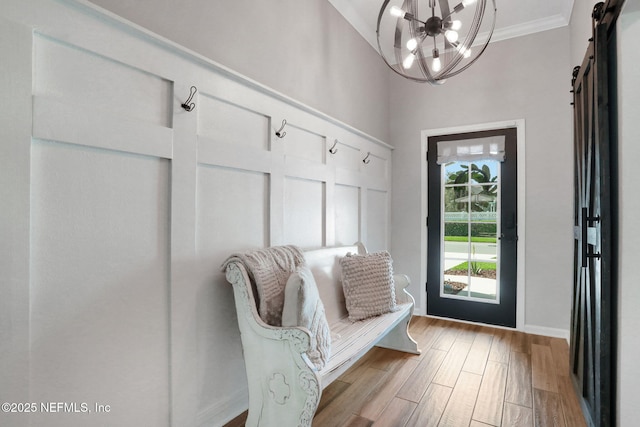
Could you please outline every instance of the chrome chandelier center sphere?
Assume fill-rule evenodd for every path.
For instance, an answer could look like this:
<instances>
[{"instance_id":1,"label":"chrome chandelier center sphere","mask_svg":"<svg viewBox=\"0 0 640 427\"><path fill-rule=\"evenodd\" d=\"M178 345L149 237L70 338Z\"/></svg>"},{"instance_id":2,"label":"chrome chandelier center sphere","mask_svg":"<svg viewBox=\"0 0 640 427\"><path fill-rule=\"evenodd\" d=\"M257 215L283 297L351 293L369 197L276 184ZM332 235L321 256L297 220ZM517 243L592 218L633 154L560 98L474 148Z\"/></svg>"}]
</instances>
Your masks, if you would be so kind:
<instances>
[{"instance_id":1,"label":"chrome chandelier center sphere","mask_svg":"<svg viewBox=\"0 0 640 427\"><path fill-rule=\"evenodd\" d=\"M431 37L439 35L443 32L442 21L441 17L434 16L427 19L424 28L427 36Z\"/></svg>"},{"instance_id":2,"label":"chrome chandelier center sphere","mask_svg":"<svg viewBox=\"0 0 640 427\"><path fill-rule=\"evenodd\" d=\"M448 0L385 0L380 10L377 23L377 39L379 52L384 61L394 72L412 81L439 84L467 69L483 54L493 34L497 9L494 0L459 0L450 4Z\"/></svg>"}]
</instances>

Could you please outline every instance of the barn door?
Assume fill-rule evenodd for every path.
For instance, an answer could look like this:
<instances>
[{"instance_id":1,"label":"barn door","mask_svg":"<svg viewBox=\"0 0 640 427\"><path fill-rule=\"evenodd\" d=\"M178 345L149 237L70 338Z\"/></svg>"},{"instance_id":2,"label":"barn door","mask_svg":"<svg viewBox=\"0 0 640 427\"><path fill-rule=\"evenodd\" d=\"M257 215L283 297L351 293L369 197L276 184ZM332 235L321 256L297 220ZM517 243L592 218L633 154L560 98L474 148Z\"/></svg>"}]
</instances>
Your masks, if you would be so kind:
<instances>
[{"instance_id":1,"label":"barn door","mask_svg":"<svg viewBox=\"0 0 640 427\"><path fill-rule=\"evenodd\" d=\"M575 69L573 82L574 98L575 177L574 280L571 335L571 367L574 384L581 399L585 417L591 426L613 426L613 390L612 365L613 361L612 324L613 318L612 265L615 260L612 245L614 219L612 215L612 179L615 167L611 153L615 151L613 132L615 128L615 72L615 40L610 37L614 27L610 18L604 20L606 7L600 2L594 10L594 33L583 63Z\"/></svg>"}]
</instances>

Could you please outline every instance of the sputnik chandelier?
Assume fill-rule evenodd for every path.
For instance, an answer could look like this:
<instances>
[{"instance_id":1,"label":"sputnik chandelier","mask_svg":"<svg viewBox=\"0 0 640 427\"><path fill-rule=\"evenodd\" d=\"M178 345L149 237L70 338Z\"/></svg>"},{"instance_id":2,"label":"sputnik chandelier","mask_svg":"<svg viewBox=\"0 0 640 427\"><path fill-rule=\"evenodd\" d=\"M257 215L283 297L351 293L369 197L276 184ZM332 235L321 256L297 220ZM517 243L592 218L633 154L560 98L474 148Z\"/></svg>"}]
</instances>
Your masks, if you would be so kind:
<instances>
[{"instance_id":1,"label":"sputnik chandelier","mask_svg":"<svg viewBox=\"0 0 640 427\"><path fill-rule=\"evenodd\" d=\"M385 0L380 10L377 23L377 38L379 52L386 64L396 73L408 79L418 82L428 82L432 84L442 84L449 78L458 74L467 69L482 55L490 41L495 25L496 9L495 0L462 0L451 8L447 0L423 0L421 9L419 0ZM393 44L385 45L380 39L389 40ZM485 11L490 19L485 19Z\"/></svg>"}]
</instances>

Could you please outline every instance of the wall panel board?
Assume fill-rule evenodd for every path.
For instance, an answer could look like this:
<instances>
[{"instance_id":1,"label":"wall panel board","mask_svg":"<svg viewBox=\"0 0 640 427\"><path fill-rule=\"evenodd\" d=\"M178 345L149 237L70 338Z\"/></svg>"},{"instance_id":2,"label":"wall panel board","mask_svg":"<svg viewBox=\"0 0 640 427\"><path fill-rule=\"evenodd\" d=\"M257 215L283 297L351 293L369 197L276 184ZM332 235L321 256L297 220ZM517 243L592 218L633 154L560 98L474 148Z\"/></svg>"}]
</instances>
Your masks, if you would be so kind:
<instances>
[{"instance_id":1,"label":"wall panel board","mask_svg":"<svg viewBox=\"0 0 640 427\"><path fill-rule=\"evenodd\" d=\"M139 424L168 425L169 383L169 202L169 161L160 159L56 143L36 141L32 148L31 201L31 373L30 377L31 399L38 402L86 402L106 404L118 409L107 415L110 422L122 425ZM56 422L68 425L91 423L89 414L64 413L56 415ZM34 417L36 423L49 424L52 414L41 413Z\"/></svg>"},{"instance_id":2,"label":"wall panel board","mask_svg":"<svg viewBox=\"0 0 640 427\"><path fill-rule=\"evenodd\" d=\"M225 278L219 267L231 253L269 246L269 178L267 174L243 170L201 165L198 169L196 239L198 273L197 338L200 345L198 355L199 384L198 388L199 408L200 412L208 412L214 401L218 402L239 391L246 393L246 380L241 347L238 337L239 332L236 319L232 288ZM221 371L220 366L226 366Z\"/></svg>"},{"instance_id":3,"label":"wall panel board","mask_svg":"<svg viewBox=\"0 0 640 427\"><path fill-rule=\"evenodd\" d=\"M0 317L1 321L23 325L2 336L13 342L24 342L14 357L25 357L27 346L31 347L29 360L17 368L29 375L19 380L0 370L0 384L10 383L36 401L90 402L113 406L108 419L80 414L36 415L18 420L19 427L31 424L72 427L97 424L189 427L222 425L247 407L246 380L232 291L219 266L233 252L288 243L307 248L363 241L371 250L388 249L390 146L328 116L140 28L74 0L11 1L0 13L16 23L5 28L37 28L33 43L20 44L23 58L33 58L31 74L12 62L8 65L25 88L32 88L28 120L9 122L8 135L25 133L29 149L8 151L8 164L30 165L21 168L17 198L30 213L19 247L29 255L28 278L17 270L2 271L1 283L22 284L30 290L22 295L23 307ZM193 85L198 88L191 113L181 107ZM287 120L284 139L274 135L283 119ZM32 120L31 142L23 128ZM374 155L367 166L362 161L368 151ZM327 151L337 139L335 155Z\"/></svg>"},{"instance_id":4,"label":"wall panel board","mask_svg":"<svg viewBox=\"0 0 640 427\"><path fill-rule=\"evenodd\" d=\"M326 138L323 136L303 128L296 124L287 123L283 131L287 134L281 139L276 139L273 143L280 143L284 145L284 152L286 156L309 160L318 163L324 163L325 159L325 145ZM280 123L275 122L274 127L280 127Z\"/></svg>"},{"instance_id":5,"label":"wall panel board","mask_svg":"<svg viewBox=\"0 0 640 427\"><path fill-rule=\"evenodd\" d=\"M134 120L171 128L173 112L171 108L173 90L172 85L168 80L99 54L37 33L34 42L34 94L38 96L56 97L71 105L93 111L114 113L128 120Z\"/></svg>"},{"instance_id":6,"label":"wall panel board","mask_svg":"<svg viewBox=\"0 0 640 427\"><path fill-rule=\"evenodd\" d=\"M347 245L352 244L360 240L359 236L360 224L360 191L358 187L335 184L335 241L336 245Z\"/></svg>"},{"instance_id":7,"label":"wall panel board","mask_svg":"<svg viewBox=\"0 0 640 427\"><path fill-rule=\"evenodd\" d=\"M366 216L368 247L369 251L376 251L388 249L389 230L388 227L389 206L388 193L385 191L373 190L369 189L367 192L367 211Z\"/></svg>"},{"instance_id":8,"label":"wall panel board","mask_svg":"<svg viewBox=\"0 0 640 427\"><path fill-rule=\"evenodd\" d=\"M293 244L305 248L320 247L324 245L325 225L325 186L323 182L287 177L285 181L285 198L284 203L285 221L285 241L289 244Z\"/></svg>"},{"instance_id":9,"label":"wall panel board","mask_svg":"<svg viewBox=\"0 0 640 427\"><path fill-rule=\"evenodd\" d=\"M197 110L198 116L198 135L210 138L217 144L227 144L235 146L247 146L254 150L269 150L268 132L270 120L267 116L232 103L207 95L202 95L197 98L198 105Z\"/></svg>"}]
</instances>

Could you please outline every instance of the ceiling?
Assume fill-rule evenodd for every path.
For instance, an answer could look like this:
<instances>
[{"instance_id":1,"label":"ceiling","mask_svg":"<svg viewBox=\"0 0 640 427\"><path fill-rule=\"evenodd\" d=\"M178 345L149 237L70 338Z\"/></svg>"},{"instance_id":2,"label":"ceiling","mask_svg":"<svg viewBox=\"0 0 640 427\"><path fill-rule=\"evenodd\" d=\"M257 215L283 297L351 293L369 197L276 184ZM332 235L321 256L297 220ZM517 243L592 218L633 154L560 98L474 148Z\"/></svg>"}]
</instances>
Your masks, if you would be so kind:
<instances>
[{"instance_id":1,"label":"ceiling","mask_svg":"<svg viewBox=\"0 0 640 427\"><path fill-rule=\"evenodd\" d=\"M574 0L495 0L497 9L496 28L492 37L492 42L548 30L568 25L569 23ZM383 0L328 0L365 39L377 50L376 31L376 23ZM450 4L457 3L457 1L451 1Z\"/></svg>"}]
</instances>

